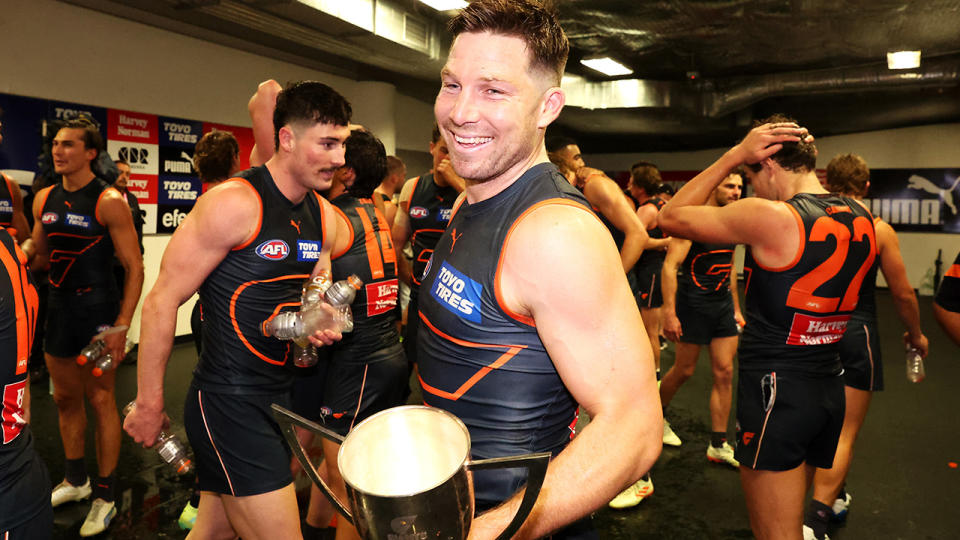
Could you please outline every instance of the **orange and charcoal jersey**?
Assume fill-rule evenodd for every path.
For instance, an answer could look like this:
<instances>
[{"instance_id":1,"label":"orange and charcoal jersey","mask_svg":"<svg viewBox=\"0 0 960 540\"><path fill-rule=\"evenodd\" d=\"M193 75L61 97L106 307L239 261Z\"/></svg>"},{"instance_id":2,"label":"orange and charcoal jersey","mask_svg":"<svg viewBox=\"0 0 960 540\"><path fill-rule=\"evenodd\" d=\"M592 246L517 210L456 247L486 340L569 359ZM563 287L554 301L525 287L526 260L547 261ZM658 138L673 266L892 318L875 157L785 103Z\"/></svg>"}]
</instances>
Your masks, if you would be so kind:
<instances>
[{"instance_id":1,"label":"orange and charcoal jersey","mask_svg":"<svg viewBox=\"0 0 960 540\"><path fill-rule=\"evenodd\" d=\"M935 301L939 306L946 310L953 312L960 312L960 252L958 252L956 258L944 275L936 294Z\"/></svg>"},{"instance_id":2,"label":"orange and charcoal jersey","mask_svg":"<svg viewBox=\"0 0 960 540\"><path fill-rule=\"evenodd\" d=\"M111 271L114 254L114 246L108 229L101 220L100 213L101 200L108 191L116 191L103 179L96 177L77 191L68 191L59 183L41 190L36 197L40 200L40 219L47 238L50 267L48 275L51 299L80 298L87 304L117 302L120 297L119 287Z\"/></svg>"},{"instance_id":3,"label":"orange and charcoal jersey","mask_svg":"<svg viewBox=\"0 0 960 540\"><path fill-rule=\"evenodd\" d=\"M33 447L31 431L25 421L24 396L28 383L28 361L35 328L39 301L37 292L26 264L26 257L7 231L0 229L0 388L2 392L0 404L0 509L9 510L0 513L0 531L12 529L38 513L49 501L50 491L45 468Z\"/></svg>"},{"instance_id":4,"label":"orange and charcoal jersey","mask_svg":"<svg viewBox=\"0 0 960 540\"><path fill-rule=\"evenodd\" d=\"M780 269L760 266L748 248L744 267L746 278L746 322L738 353L741 370L764 370L777 369L821 375L838 374L841 369L837 346L857 305L863 282L870 274L877 252L873 218L863 206L853 199L830 194L801 193L786 201L797 221L800 231L800 246L793 261Z\"/></svg>"},{"instance_id":5,"label":"orange and charcoal jersey","mask_svg":"<svg viewBox=\"0 0 960 540\"><path fill-rule=\"evenodd\" d=\"M535 165L499 194L475 204L463 203L437 244L423 281L424 285L420 295L419 370L425 403L450 411L463 420L471 435L473 458L481 459L544 451L559 453L571 438L577 404L560 377L537 332L536 321L507 310L498 292L500 263L511 232L526 213L548 205L568 205L593 215L585 198L549 163ZM527 477L519 468L473 472L479 508L486 508L511 496Z\"/></svg>"},{"instance_id":6,"label":"orange and charcoal jersey","mask_svg":"<svg viewBox=\"0 0 960 540\"><path fill-rule=\"evenodd\" d=\"M332 275L337 281L354 273L364 282L351 306L354 323L354 331L343 334L343 339L334 346L335 357L349 363L364 364L383 354L394 354L401 349L396 322L397 295L398 291L397 264L389 227L384 216L375 206L371 199L360 199L348 194L344 194L331 201L335 209L347 222L349 230L340 232L349 235L350 243L342 252L332 254Z\"/></svg>"},{"instance_id":7,"label":"orange and charcoal jersey","mask_svg":"<svg viewBox=\"0 0 960 540\"><path fill-rule=\"evenodd\" d=\"M203 308L203 324L201 356L194 373L194 386L205 391L236 394L263 394L289 391L295 374L291 366L293 342L266 336L263 331L263 323L283 311L299 310L302 286L315 266L324 240L323 201L311 192L299 203L293 204L280 192L266 166L260 166L242 172L228 181L243 183L256 193L261 205L261 217L258 229L250 239L232 249L200 286L199 295Z\"/></svg>"},{"instance_id":8,"label":"orange and charcoal jersey","mask_svg":"<svg viewBox=\"0 0 960 540\"><path fill-rule=\"evenodd\" d=\"M0 172L0 228L8 228L12 226L13 222L14 209L13 192L14 189L19 189L9 177Z\"/></svg>"},{"instance_id":9,"label":"orange and charcoal jersey","mask_svg":"<svg viewBox=\"0 0 960 540\"><path fill-rule=\"evenodd\" d=\"M410 241L413 251L411 296L417 295L426 266L437 242L449 224L454 204L460 193L450 186L438 186L434 181L433 172L414 179L415 184L410 196L408 210L410 227L412 235Z\"/></svg>"},{"instance_id":10,"label":"orange and charcoal jersey","mask_svg":"<svg viewBox=\"0 0 960 540\"><path fill-rule=\"evenodd\" d=\"M696 306L705 305L714 305L716 301L726 301L731 299L729 287L732 268L731 262L736 244L716 244L704 243L693 241L684 260L678 268L677 277L677 295Z\"/></svg>"}]
</instances>

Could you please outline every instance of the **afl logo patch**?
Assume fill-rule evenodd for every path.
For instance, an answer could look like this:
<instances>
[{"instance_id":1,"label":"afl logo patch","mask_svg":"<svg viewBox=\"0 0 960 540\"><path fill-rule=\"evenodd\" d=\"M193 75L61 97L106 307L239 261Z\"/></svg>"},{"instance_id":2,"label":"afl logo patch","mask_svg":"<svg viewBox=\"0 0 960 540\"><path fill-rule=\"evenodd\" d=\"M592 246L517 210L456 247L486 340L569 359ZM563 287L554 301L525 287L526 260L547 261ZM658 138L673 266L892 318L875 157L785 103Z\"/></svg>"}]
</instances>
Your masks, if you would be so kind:
<instances>
[{"instance_id":1,"label":"afl logo patch","mask_svg":"<svg viewBox=\"0 0 960 540\"><path fill-rule=\"evenodd\" d=\"M51 212L47 212L42 215L41 220L43 224L52 224L58 221L58 214Z\"/></svg>"},{"instance_id":2,"label":"afl logo patch","mask_svg":"<svg viewBox=\"0 0 960 540\"><path fill-rule=\"evenodd\" d=\"M277 261L285 259L289 252L289 247L283 240L268 240L259 245L256 249L256 254L263 259Z\"/></svg>"},{"instance_id":3,"label":"afl logo patch","mask_svg":"<svg viewBox=\"0 0 960 540\"><path fill-rule=\"evenodd\" d=\"M424 218L429 215L429 211L423 207L417 206L411 208L409 214L413 218Z\"/></svg>"}]
</instances>

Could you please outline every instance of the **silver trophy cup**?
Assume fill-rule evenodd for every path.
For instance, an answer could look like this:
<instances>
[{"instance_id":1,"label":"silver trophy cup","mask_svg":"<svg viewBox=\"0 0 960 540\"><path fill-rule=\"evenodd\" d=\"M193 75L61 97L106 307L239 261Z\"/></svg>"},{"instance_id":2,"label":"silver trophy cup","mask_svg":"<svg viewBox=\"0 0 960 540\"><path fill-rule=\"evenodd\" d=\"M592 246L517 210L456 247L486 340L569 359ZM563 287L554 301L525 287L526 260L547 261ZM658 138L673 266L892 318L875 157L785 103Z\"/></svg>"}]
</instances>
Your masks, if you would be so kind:
<instances>
[{"instance_id":1,"label":"silver trophy cup","mask_svg":"<svg viewBox=\"0 0 960 540\"><path fill-rule=\"evenodd\" d=\"M459 418L444 410L423 406L399 406L379 412L358 424L345 438L274 403L274 414L291 449L311 479L330 500L336 509L355 526L362 537L368 540L466 540L474 514L474 497L471 471L481 469L524 467L528 469L528 479L523 499L516 515L499 538L508 539L519 529L532 509L541 488L550 457L549 452L473 461L469 460L470 438L467 428ZM339 501L318 474L296 436L293 426L299 426L341 444L338 456L338 466L346 485L348 502Z\"/></svg>"}]
</instances>

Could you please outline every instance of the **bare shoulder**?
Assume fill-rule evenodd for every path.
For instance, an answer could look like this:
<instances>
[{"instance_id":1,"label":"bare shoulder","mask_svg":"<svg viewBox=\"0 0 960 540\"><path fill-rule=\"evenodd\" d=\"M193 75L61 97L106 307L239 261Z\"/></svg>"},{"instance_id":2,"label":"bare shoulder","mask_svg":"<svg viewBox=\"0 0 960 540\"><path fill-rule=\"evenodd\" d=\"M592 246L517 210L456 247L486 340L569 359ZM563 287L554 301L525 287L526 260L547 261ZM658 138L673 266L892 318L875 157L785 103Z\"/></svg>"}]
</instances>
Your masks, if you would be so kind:
<instances>
[{"instance_id":1,"label":"bare shoulder","mask_svg":"<svg viewBox=\"0 0 960 540\"><path fill-rule=\"evenodd\" d=\"M616 248L607 230L594 213L582 205L572 201L558 199L540 204L530 210L518 219L507 239L508 254L537 267L547 266L565 261L578 265L590 260L600 250L607 250L617 255Z\"/></svg>"}]
</instances>

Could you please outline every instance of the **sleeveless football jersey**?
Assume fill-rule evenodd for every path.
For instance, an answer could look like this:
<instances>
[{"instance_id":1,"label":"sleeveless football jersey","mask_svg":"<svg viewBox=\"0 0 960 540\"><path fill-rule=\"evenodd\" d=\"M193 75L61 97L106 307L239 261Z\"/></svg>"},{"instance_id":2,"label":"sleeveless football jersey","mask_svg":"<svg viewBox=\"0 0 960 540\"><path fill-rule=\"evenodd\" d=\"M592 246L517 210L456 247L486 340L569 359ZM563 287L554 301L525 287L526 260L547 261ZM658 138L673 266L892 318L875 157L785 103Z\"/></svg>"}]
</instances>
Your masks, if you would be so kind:
<instances>
[{"instance_id":1,"label":"sleeveless football jersey","mask_svg":"<svg viewBox=\"0 0 960 540\"><path fill-rule=\"evenodd\" d=\"M364 281L351 306L354 323L354 331L343 334L343 339L334 346L338 358L351 363L365 363L372 354L381 352L388 348L401 348L396 323L396 315L398 287L397 264L389 227L384 216L374 205L371 199L360 199L345 193L331 202L337 212L341 214L349 224L349 245L343 252L332 254L332 275L337 281L354 273Z\"/></svg>"},{"instance_id":2,"label":"sleeveless football jersey","mask_svg":"<svg viewBox=\"0 0 960 540\"><path fill-rule=\"evenodd\" d=\"M298 311L303 281L308 278L318 259L323 240L322 205L318 196L310 193L297 205L291 202L279 191L267 167L261 166L244 171L228 182L243 182L255 191L261 202L261 221L255 236L232 250L209 275L198 290L204 316L201 358L194 372L195 384L202 390L224 393L261 394L286 391L292 384L294 373L289 366L294 342L264 336L263 323L281 311Z\"/></svg>"},{"instance_id":3,"label":"sleeveless football jersey","mask_svg":"<svg viewBox=\"0 0 960 540\"><path fill-rule=\"evenodd\" d=\"M862 284L870 272L877 254L874 224L868 211L853 199L830 194L801 193L786 201L800 225L801 244L794 260L783 268L767 268L757 263L749 249L745 260L746 288L746 324L738 352L741 369L783 369L819 374L835 374L841 370L836 344L841 339L858 301Z\"/></svg>"},{"instance_id":4,"label":"sleeveless football jersey","mask_svg":"<svg viewBox=\"0 0 960 540\"><path fill-rule=\"evenodd\" d=\"M50 493L49 484L37 484L47 477L41 460L34 450L30 428L26 423L23 404L28 378L28 362L35 329L39 299L26 263L26 257L6 230L0 229L0 392L0 494L0 531L7 530L32 517L49 501Z\"/></svg>"},{"instance_id":5,"label":"sleeveless football jersey","mask_svg":"<svg viewBox=\"0 0 960 540\"><path fill-rule=\"evenodd\" d=\"M424 279L420 297L419 368L425 403L450 411L466 423L472 439L472 457L479 459L541 451L560 452L570 439L578 405L566 389L540 339L534 321L506 310L497 291L499 263L511 231L527 212L546 205L568 205L593 215L585 198L549 163L536 165L499 194L475 204L463 203L437 244ZM474 471L476 498L481 507L503 501L527 479L522 469Z\"/></svg>"},{"instance_id":6,"label":"sleeveless football jersey","mask_svg":"<svg viewBox=\"0 0 960 540\"><path fill-rule=\"evenodd\" d=\"M873 263L862 283L857 306L851 316L852 320L863 322L871 322L875 323L877 319L876 304L876 281L880 260L879 255ZM878 216L873 219L875 225L881 220Z\"/></svg>"},{"instance_id":7,"label":"sleeveless football jersey","mask_svg":"<svg viewBox=\"0 0 960 540\"><path fill-rule=\"evenodd\" d=\"M694 241L677 272L678 292L688 298L705 300L730 298L729 284L732 267L732 256L735 248L735 244L708 244Z\"/></svg>"},{"instance_id":8,"label":"sleeveless football jersey","mask_svg":"<svg viewBox=\"0 0 960 540\"><path fill-rule=\"evenodd\" d=\"M108 190L115 191L105 180L96 177L83 187L75 191L67 191L60 182L42 190L37 195L41 200L40 220L47 237L50 263L49 276L51 297L80 296L91 302L111 302L119 300L120 292L112 271L114 248L108 229L101 221L99 210L100 201Z\"/></svg>"},{"instance_id":9,"label":"sleeveless football jersey","mask_svg":"<svg viewBox=\"0 0 960 540\"><path fill-rule=\"evenodd\" d=\"M448 225L454 204L460 193L450 186L438 186L434 181L432 172L414 179L415 184L409 200L408 216L412 234L410 241L413 249L412 271L413 285L411 294L416 294L429 259L438 240Z\"/></svg>"},{"instance_id":10,"label":"sleeveless football jersey","mask_svg":"<svg viewBox=\"0 0 960 540\"><path fill-rule=\"evenodd\" d=\"M0 227L5 228L11 227L14 210L13 201L13 189L20 189L12 180L4 174L0 173Z\"/></svg>"}]
</instances>

